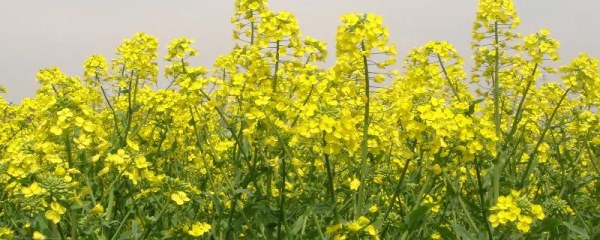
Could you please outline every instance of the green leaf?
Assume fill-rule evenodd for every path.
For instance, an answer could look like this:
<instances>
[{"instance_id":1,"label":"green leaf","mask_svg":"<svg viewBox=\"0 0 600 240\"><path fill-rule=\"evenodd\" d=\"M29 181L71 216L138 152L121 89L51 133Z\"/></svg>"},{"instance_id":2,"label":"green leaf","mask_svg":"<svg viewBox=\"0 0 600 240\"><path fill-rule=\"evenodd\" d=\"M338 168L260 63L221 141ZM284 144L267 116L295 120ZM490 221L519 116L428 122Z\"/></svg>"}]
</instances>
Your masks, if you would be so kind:
<instances>
[{"instance_id":1,"label":"green leaf","mask_svg":"<svg viewBox=\"0 0 600 240\"><path fill-rule=\"evenodd\" d=\"M577 226L567 222L563 222L562 225L566 226L570 230L576 233L583 239L589 239L589 236L586 229L582 227Z\"/></svg>"},{"instance_id":2,"label":"green leaf","mask_svg":"<svg viewBox=\"0 0 600 240\"><path fill-rule=\"evenodd\" d=\"M303 215L299 217L296 222L292 225L290 233L294 235L299 235L301 230L303 229L306 223L307 219L306 215Z\"/></svg>"},{"instance_id":3,"label":"green leaf","mask_svg":"<svg viewBox=\"0 0 600 240\"><path fill-rule=\"evenodd\" d=\"M538 230L536 231L539 232L549 231L559 226L562 222L562 220L555 218L547 218L542 221Z\"/></svg>"},{"instance_id":4,"label":"green leaf","mask_svg":"<svg viewBox=\"0 0 600 240\"><path fill-rule=\"evenodd\" d=\"M449 230L449 229L445 227L435 226L436 227L432 227L441 235L442 239L451 240L455 240L456 238L455 234Z\"/></svg>"},{"instance_id":5,"label":"green leaf","mask_svg":"<svg viewBox=\"0 0 600 240\"><path fill-rule=\"evenodd\" d=\"M422 220L429 209L429 207L424 205L419 207L413 211L411 213L408 217L407 220L408 229L412 229Z\"/></svg>"},{"instance_id":6,"label":"green leaf","mask_svg":"<svg viewBox=\"0 0 600 240\"><path fill-rule=\"evenodd\" d=\"M459 235L461 239L466 240L477 240L477 238L473 235L468 232L465 228L460 225L453 223L452 226L453 230Z\"/></svg>"},{"instance_id":7,"label":"green leaf","mask_svg":"<svg viewBox=\"0 0 600 240\"><path fill-rule=\"evenodd\" d=\"M313 208L313 212L318 215L323 215L328 214L332 212L332 207L328 205L317 203Z\"/></svg>"}]
</instances>

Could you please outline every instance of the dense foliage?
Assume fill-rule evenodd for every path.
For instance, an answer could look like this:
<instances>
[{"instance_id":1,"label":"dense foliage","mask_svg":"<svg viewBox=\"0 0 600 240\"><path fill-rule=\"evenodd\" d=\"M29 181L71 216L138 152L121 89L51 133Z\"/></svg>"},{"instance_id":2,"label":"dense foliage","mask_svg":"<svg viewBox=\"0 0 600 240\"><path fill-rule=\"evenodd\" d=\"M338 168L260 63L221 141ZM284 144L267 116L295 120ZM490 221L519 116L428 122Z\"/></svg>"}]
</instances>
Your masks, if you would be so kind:
<instances>
[{"instance_id":1,"label":"dense foliage","mask_svg":"<svg viewBox=\"0 0 600 240\"><path fill-rule=\"evenodd\" d=\"M0 239L183 239L199 237L207 239L595 239L600 237L600 168L600 113L600 73L597 59L583 55L556 69L558 42L544 29L526 36L513 32L520 22L511 0L480 0L473 31L473 69L467 75L461 58L451 43L435 40L411 51L403 62L403 71L391 69L396 63L396 48L387 41L389 33L381 17L371 14L349 14L342 16L336 40L336 63L330 68L320 67L327 55L325 43L302 35L292 13L270 11L265 0L236 0L233 18L235 49L217 59L211 69L190 65L190 59L198 54L189 38L174 39L168 46L164 76L172 83L162 90L154 87L159 77L157 38L140 32L122 42L110 63L101 55L93 55L85 62L83 77L67 76L57 68L42 69L37 76L40 86L35 96L16 105L0 100Z\"/></svg>"}]
</instances>

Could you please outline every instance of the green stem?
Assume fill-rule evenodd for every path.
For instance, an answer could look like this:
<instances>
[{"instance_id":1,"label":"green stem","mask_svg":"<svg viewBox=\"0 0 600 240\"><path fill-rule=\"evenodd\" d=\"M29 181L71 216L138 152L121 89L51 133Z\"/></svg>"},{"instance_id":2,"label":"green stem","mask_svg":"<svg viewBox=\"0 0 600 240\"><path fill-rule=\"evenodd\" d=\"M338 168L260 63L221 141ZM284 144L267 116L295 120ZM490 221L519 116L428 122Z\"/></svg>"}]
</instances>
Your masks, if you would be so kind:
<instances>
[{"instance_id":1,"label":"green stem","mask_svg":"<svg viewBox=\"0 0 600 240\"><path fill-rule=\"evenodd\" d=\"M316 214L313 211L312 215L319 234L320 239L322 240L326 239L321 229L321 227L317 218Z\"/></svg>"},{"instance_id":2,"label":"green stem","mask_svg":"<svg viewBox=\"0 0 600 240\"><path fill-rule=\"evenodd\" d=\"M467 221L471 227L474 231L478 229L479 229L471 217L471 216L464 203L462 200L461 195L461 191L458 189L454 188L454 187L449 179L448 175L444 172L443 171L444 180L446 184L446 186L450 187L450 189L456 193L457 199L462 210L463 210L465 217L466 215Z\"/></svg>"},{"instance_id":3,"label":"green stem","mask_svg":"<svg viewBox=\"0 0 600 240\"><path fill-rule=\"evenodd\" d=\"M538 148L543 142L546 134L551 127L551 124L559 108L571 89L569 87L561 97L559 101L553 110L553 111L548 119L547 123L542 132L536 144L529 154L529 157L525 171L522 177L519 185L521 188L525 186L528 177L532 170L533 163L536 162L537 164L537 159L536 157Z\"/></svg>"},{"instance_id":4,"label":"green stem","mask_svg":"<svg viewBox=\"0 0 600 240\"><path fill-rule=\"evenodd\" d=\"M60 239L63 240L65 239L64 234L63 236L61 225L60 227L60 222L56 223L57 224L51 223L51 225L52 231L55 237Z\"/></svg>"},{"instance_id":5,"label":"green stem","mask_svg":"<svg viewBox=\"0 0 600 240\"><path fill-rule=\"evenodd\" d=\"M340 222L340 220L337 209L337 200L335 195L334 180L334 171L328 154L324 154L325 162L327 170L328 184L328 190L330 194L330 200L332 205L335 221L336 224Z\"/></svg>"},{"instance_id":6,"label":"green stem","mask_svg":"<svg viewBox=\"0 0 600 240\"><path fill-rule=\"evenodd\" d=\"M478 157L474 157L474 162L476 173L478 188L479 198L481 211L482 213L484 223L485 222L486 226L486 230L488 234L488 239L492 240L493 238L492 229L489 223L487 213L487 208L485 204L484 195L485 192L483 188L483 184L481 180L481 172L479 166ZM461 193L456 193L459 194Z\"/></svg>"},{"instance_id":7,"label":"green stem","mask_svg":"<svg viewBox=\"0 0 600 240\"><path fill-rule=\"evenodd\" d=\"M385 226L381 234L381 239L385 239L385 236L390 225L386 224L387 217L388 218L390 213L393 208L396 201L400 193L401 187L408 168L411 161L411 159L406 160L406 161L401 174L399 182L397 184L392 197L391 200L390 205L386 211L384 215L383 221L382 221Z\"/></svg>"},{"instance_id":8,"label":"green stem","mask_svg":"<svg viewBox=\"0 0 600 240\"><path fill-rule=\"evenodd\" d=\"M500 106L499 108L500 103L499 70L500 63L499 62L499 42L498 23L496 20L494 23L494 41L495 55L494 59L495 63L493 77L492 81L493 85L494 118L495 129L496 137L498 138L496 142L496 155L494 163L493 175L492 184L493 191L492 192L492 201L495 203L499 195L500 181L501 169L500 156L502 151L501 148L501 129Z\"/></svg>"},{"instance_id":9,"label":"green stem","mask_svg":"<svg viewBox=\"0 0 600 240\"><path fill-rule=\"evenodd\" d=\"M369 125L370 90L370 82L368 65L368 61L367 57L363 55L363 61L365 90L365 96L364 115L363 136L361 144L361 156L360 175L360 179L359 179L361 183L358 190L358 198L356 206L354 213L355 218L359 216L360 212L362 212L363 203L365 199L365 190L367 186L366 175L367 169L368 147L368 133ZM361 44L361 48L363 52L367 51L364 40Z\"/></svg>"},{"instance_id":10,"label":"green stem","mask_svg":"<svg viewBox=\"0 0 600 240\"><path fill-rule=\"evenodd\" d=\"M126 221L133 211L132 212L134 205L133 205L125 216L120 223L118 227L112 237L111 240L113 240L117 239L117 237L120 231L124 225Z\"/></svg>"},{"instance_id":11,"label":"green stem","mask_svg":"<svg viewBox=\"0 0 600 240\"><path fill-rule=\"evenodd\" d=\"M448 84L451 88L452 91L456 97L459 101L461 100L459 95L457 87L453 84L448 76L448 74L445 66L439 54L436 54L438 60L444 74L446 81L447 79Z\"/></svg>"},{"instance_id":12,"label":"green stem","mask_svg":"<svg viewBox=\"0 0 600 240\"><path fill-rule=\"evenodd\" d=\"M286 174L287 174L286 169L286 163L285 158L281 158L281 181L282 181L279 192L280 200L279 208L280 208L279 214L278 233L278 239L283 239L282 225L286 224L285 223L285 194Z\"/></svg>"},{"instance_id":13,"label":"green stem","mask_svg":"<svg viewBox=\"0 0 600 240\"><path fill-rule=\"evenodd\" d=\"M100 87L104 98L107 103L108 106L112 113L113 117L115 130L118 136L120 137L121 135L120 131L118 127L118 123L117 116L116 112L109 99L105 90L101 84Z\"/></svg>"},{"instance_id":14,"label":"green stem","mask_svg":"<svg viewBox=\"0 0 600 240\"><path fill-rule=\"evenodd\" d=\"M275 52L276 50L275 60L275 64L273 76L272 89L273 94L275 94L277 90L278 78L278 74L280 58L279 50L280 48L280 42L278 39L276 42L276 47Z\"/></svg>"},{"instance_id":15,"label":"green stem","mask_svg":"<svg viewBox=\"0 0 600 240\"><path fill-rule=\"evenodd\" d=\"M114 197L114 191L112 187L108 190L110 191L108 197L107 209L105 217L106 224L111 222L113 217ZM103 235L105 240L109 240L110 238L110 229L108 226L104 226L103 229Z\"/></svg>"}]
</instances>

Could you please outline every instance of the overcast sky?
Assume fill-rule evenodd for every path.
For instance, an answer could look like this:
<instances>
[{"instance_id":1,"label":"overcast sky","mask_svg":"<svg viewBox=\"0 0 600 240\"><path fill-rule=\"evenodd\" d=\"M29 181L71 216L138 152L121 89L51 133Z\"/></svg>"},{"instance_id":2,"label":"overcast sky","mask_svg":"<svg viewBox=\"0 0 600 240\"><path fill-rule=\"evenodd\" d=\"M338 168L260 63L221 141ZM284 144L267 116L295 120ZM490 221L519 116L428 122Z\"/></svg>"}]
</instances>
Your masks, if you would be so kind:
<instances>
[{"instance_id":1,"label":"overcast sky","mask_svg":"<svg viewBox=\"0 0 600 240\"><path fill-rule=\"evenodd\" d=\"M138 31L158 36L161 54L170 40L179 37L188 37L196 40L195 46L201 54L191 61L195 64L210 66L218 55L228 53L232 47L230 18L233 13L233 0L105 0L101 1L83 0L0 0L0 84L8 89L7 99L16 102L25 97L33 97L37 84L35 76L39 69L57 66L70 75L81 75L83 62L89 54L101 53L110 58L114 56L114 50L124 38L128 38ZM330 64L335 54L335 33L341 15L348 12L373 12L382 16L391 33L391 42L396 44L401 58L411 49L432 40L446 40L454 44L467 61L470 57L470 34L477 5L477 0L270 0L270 9L277 11L290 11L297 16L302 33L328 42ZM561 56L563 63L576 56L581 52L586 52L595 57L600 57L600 0L515 0L515 4L523 22L518 32L530 33L544 27L549 28L553 36L561 42Z\"/></svg>"}]
</instances>

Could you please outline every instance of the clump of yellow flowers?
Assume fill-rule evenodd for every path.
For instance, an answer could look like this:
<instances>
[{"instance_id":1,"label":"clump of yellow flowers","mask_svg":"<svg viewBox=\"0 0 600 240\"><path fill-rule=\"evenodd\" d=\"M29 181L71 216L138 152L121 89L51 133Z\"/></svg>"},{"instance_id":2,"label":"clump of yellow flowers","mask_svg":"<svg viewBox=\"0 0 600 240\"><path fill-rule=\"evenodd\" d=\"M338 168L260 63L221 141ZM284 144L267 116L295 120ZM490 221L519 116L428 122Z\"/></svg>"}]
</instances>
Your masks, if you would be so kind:
<instances>
[{"instance_id":1,"label":"clump of yellow flowers","mask_svg":"<svg viewBox=\"0 0 600 240\"><path fill-rule=\"evenodd\" d=\"M488 219L491 224L494 228L504 225L509 226L515 226L520 231L526 233L530 231L534 219L541 220L545 218L542 206L537 204L532 204L525 196L521 196L518 191L513 190L510 195L498 197L496 204L489 209L492 211Z\"/></svg>"},{"instance_id":2,"label":"clump of yellow flowers","mask_svg":"<svg viewBox=\"0 0 600 240\"><path fill-rule=\"evenodd\" d=\"M341 223L328 226L326 229L326 233L332 235L333 239L340 240L359 238L362 239L379 239L379 232L375 226L371 222L368 218L364 216L360 216L358 219L342 224Z\"/></svg>"},{"instance_id":3,"label":"clump of yellow flowers","mask_svg":"<svg viewBox=\"0 0 600 240\"><path fill-rule=\"evenodd\" d=\"M101 54L91 55L83 64L83 76L69 76L56 67L40 70L36 77L40 85L35 96L13 105L0 96L0 239L404 239L598 239L600 218L600 136L600 60L584 54L557 68L559 42L546 29L524 36L514 32L520 21L512 0L480 0L473 28L473 68L469 72L460 53L449 41L430 41L409 51L397 67L398 53L382 17L372 13L349 13L341 16L335 43L335 63L326 68L327 43L303 34L293 13L271 11L266 0L235 0L233 50L218 57L212 67L192 64L198 53L191 38L180 37L166 44L166 55L159 57L159 39L146 33L137 33L117 47L113 60Z\"/></svg>"}]
</instances>

